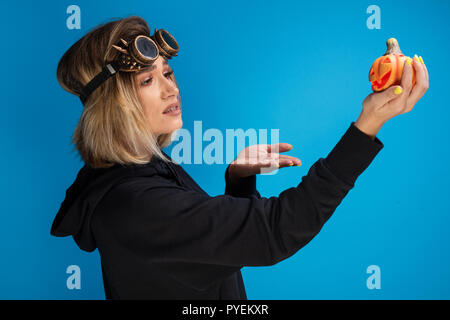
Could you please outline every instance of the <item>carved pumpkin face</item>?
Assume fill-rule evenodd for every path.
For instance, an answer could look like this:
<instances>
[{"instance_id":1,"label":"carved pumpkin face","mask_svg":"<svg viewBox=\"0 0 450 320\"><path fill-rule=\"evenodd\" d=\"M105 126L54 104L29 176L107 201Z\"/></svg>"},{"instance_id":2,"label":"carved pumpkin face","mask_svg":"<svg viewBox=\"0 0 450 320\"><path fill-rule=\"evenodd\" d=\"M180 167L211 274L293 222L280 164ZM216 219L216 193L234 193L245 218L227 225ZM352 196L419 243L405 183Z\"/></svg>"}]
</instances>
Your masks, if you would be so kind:
<instances>
[{"instance_id":1,"label":"carved pumpkin face","mask_svg":"<svg viewBox=\"0 0 450 320\"><path fill-rule=\"evenodd\" d=\"M372 91L379 91L383 90L387 88L394 82L397 69L399 63L396 55L391 54L387 56L381 56L375 61L370 69L369 76L369 80L372 84Z\"/></svg>"},{"instance_id":2,"label":"carved pumpkin face","mask_svg":"<svg viewBox=\"0 0 450 320\"><path fill-rule=\"evenodd\" d=\"M393 85L400 85L402 76L404 63L407 58L402 54L391 54L382 56L375 60L369 72L369 80L372 85L372 90L375 92L381 91ZM415 71L413 68L413 88L415 83Z\"/></svg>"}]
</instances>

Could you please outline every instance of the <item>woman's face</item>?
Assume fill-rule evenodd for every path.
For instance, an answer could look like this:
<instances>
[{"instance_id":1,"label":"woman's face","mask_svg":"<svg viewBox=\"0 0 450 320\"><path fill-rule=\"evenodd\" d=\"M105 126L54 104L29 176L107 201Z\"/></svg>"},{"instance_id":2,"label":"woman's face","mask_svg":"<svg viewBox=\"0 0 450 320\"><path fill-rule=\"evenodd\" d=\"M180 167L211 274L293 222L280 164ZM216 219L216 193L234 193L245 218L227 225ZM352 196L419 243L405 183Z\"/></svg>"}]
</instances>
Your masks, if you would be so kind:
<instances>
[{"instance_id":1,"label":"woman's face","mask_svg":"<svg viewBox=\"0 0 450 320\"><path fill-rule=\"evenodd\" d=\"M182 127L182 121L180 104L177 98L179 91L174 81L170 79L171 69L166 58L160 55L152 66L136 74L138 97L143 107L147 119L154 134L157 136L164 134L170 133ZM173 112L166 112L169 106L175 103L178 104L178 108Z\"/></svg>"}]
</instances>

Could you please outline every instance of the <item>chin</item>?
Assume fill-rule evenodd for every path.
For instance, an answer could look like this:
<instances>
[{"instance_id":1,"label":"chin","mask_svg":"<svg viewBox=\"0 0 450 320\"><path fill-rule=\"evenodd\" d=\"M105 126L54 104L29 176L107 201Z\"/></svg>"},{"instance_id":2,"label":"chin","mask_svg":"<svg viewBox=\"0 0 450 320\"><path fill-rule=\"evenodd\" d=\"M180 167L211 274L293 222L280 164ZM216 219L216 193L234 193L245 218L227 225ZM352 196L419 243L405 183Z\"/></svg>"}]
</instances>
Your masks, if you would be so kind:
<instances>
[{"instance_id":1,"label":"chin","mask_svg":"<svg viewBox=\"0 0 450 320\"><path fill-rule=\"evenodd\" d=\"M163 134L170 134L182 128L183 122L181 118L180 118L175 121L174 122L167 130L164 130Z\"/></svg>"},{"instance_id":2,"label":"chin","mask_svg":"<svg viewBox=\"0 0 450 320\"><path fill-rule=\"evenodd\" d=\"M174 129L174 130L178 130L178 129L182 128L183 124L183 122L181 116L180 117L177 122L177 124Z\"/></svg>"}]
</instances>

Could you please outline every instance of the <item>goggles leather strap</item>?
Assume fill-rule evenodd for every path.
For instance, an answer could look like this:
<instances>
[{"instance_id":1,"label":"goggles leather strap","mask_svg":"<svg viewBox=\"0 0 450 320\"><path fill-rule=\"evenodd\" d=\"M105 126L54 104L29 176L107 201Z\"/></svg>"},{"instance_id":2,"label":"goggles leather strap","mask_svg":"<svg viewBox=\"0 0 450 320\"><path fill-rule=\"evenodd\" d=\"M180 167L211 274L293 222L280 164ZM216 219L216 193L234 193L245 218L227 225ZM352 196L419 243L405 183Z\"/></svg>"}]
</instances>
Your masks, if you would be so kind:
<instances>
[{"instance_id":1,"label":"goggles leather strap","mask_svg":"<svg viewBox=\"0 0 450 320\"><path fill-rule=\"evenodd\" d=\"M99 86L105 81L112 76L118 72L120 67L119 63L117 61L113 61L105 66L99 74L97 75L82 89L79 97L83 105L87 99L88 96Z\"/></svg>"}]
</instances>

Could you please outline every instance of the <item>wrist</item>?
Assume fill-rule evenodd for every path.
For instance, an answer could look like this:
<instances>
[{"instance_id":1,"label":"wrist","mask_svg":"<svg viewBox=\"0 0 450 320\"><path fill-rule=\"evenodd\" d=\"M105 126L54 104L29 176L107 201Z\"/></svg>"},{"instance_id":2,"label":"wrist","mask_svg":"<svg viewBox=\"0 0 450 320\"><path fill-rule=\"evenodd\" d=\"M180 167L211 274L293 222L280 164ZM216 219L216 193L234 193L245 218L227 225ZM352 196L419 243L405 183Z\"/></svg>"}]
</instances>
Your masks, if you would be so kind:
<instances>
[{"instance_id":1,"label":"wrist","mask_svg":"<svg viewBox=\"0 0 450 320\"><path fill-rule=\"evenodd\" d=\"M238 176L237 178L234 171L234 161L230 163L228 167L228 177L231 182L234 183L238 180Z\"/></svg>"},{"instance_id":2,"label":"wrist","mask_svg":"<svg viewBox=\"0 0 450 320\"><path fill-rule=\"evenodd\" d=\"M377 121L367 118L361 113L354 125L362 132L369 136L373 141L383 125L383 123L379 121Z\"/></svg>"}]
</instances>

